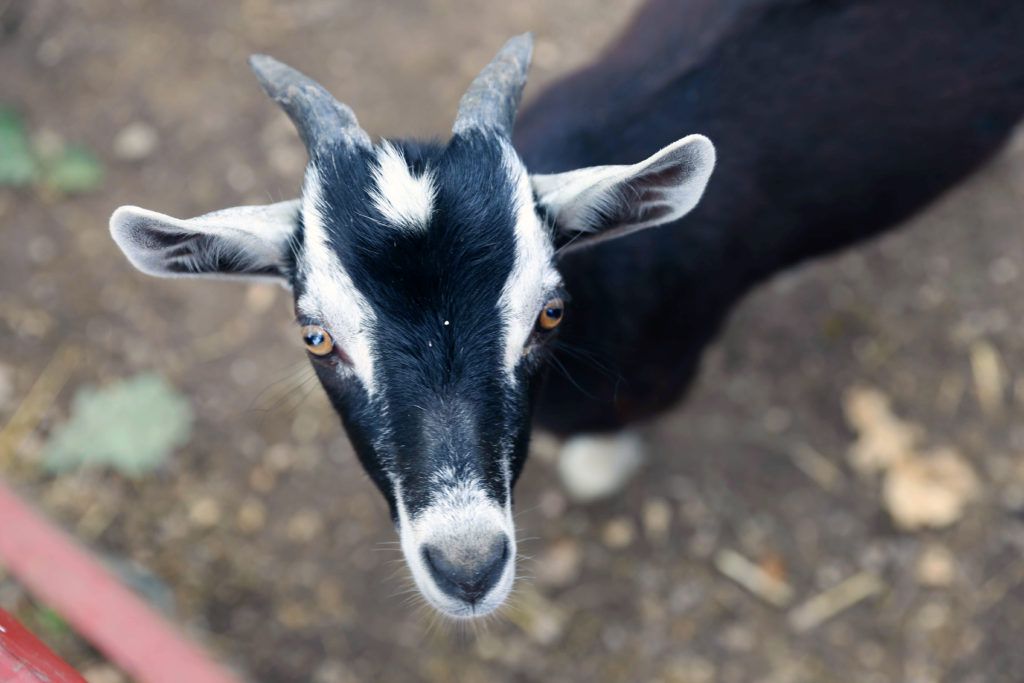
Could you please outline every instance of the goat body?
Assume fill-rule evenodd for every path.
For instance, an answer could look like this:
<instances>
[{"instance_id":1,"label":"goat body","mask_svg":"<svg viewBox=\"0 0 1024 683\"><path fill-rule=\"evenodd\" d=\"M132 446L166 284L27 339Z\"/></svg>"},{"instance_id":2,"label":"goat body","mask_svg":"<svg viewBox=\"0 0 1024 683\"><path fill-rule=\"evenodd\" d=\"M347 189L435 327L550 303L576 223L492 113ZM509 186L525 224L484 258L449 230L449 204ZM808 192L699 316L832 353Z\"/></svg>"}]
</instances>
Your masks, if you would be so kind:
<instances>
[{"instance_id":1,"label":"goat body","mask_svg":"<svg viewBox=\"0 0 1024 683\"><path fill-rule=\"evenodd\" d=\"M561 334L565 344L585 353L561 358L567 374L549 373L535 416L540 425L559 434L613 430L661 412L679 398L694 375L701 354L736 301L753 286L782 269L862 240L898 224L979 166L999 148L1024 112L1024 3L1001 0L861 0L855 1L653 0L598 62L548 87L519 117L514 141L530 172L547 173L594 165L626 163L644 157L685 133L700 132L714 141L719 155L715 173L698 207L680 223L565 255L559 266L573 300Z\"/></svg>"}]
</instances>

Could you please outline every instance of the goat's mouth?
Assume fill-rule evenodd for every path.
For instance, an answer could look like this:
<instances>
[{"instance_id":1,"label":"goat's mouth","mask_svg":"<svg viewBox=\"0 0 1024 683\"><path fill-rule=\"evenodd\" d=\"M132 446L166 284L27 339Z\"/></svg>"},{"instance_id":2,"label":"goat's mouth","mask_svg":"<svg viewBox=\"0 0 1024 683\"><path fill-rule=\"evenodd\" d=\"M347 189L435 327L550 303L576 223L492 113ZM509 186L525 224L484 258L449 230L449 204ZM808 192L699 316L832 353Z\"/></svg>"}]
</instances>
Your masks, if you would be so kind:
<instances>
[{"instance_id":1,"label":"goat's mouth","mask_svg":"<svg viewBox=\"0 0 1024 683\"><path fill-rule=\"evenodd\" d=\"M430 605L445 615L457 619L471 619L489 614L501 606L510 594L515 577L515 553L514 540L502 531L483 540L479 535L461 536L442 536L432 541L423 542L400 530L402 550L417 588Z\"/></svg>"},{"instance_id":2,"label":"goat's mouth","mask_svg":"<svg viewBox=\"0 0 1024 683\"><path fill-rule=\"evenodd\" d=\"M504 603L510 594L515 578L516 547L511 518L511 509L481 500L478 504L456 507L437 505L429 507L413 519L399 505L398 528L403 554L417 588L428 603L444 615L457 619L472 619L490 614Z\"/></svg>"}]
</instances>

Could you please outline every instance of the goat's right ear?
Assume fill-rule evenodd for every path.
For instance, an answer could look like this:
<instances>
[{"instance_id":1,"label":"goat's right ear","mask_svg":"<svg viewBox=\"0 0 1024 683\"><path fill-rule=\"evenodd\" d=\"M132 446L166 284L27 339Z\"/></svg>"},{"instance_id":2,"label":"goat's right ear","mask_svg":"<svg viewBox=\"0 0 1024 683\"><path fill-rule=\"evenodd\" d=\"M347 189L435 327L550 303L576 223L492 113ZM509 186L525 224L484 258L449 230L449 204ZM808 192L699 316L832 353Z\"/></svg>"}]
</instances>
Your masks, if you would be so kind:
<instances>
[{"instance_id":1,"label":"goat's right ear","mask_svg":"<svg viewBox=\"0 0 1024 683\"><path fill-rule=\"evenodd\" d=\"M231 208L190 219L183 220L134 206L122 206L115 211L110 220L111 235L133 265L145 273L160 277L199 277L286 278L292 238L298 226L300 207L299 199L263 206L247 206Z\"/></svg>"}]
</instances>

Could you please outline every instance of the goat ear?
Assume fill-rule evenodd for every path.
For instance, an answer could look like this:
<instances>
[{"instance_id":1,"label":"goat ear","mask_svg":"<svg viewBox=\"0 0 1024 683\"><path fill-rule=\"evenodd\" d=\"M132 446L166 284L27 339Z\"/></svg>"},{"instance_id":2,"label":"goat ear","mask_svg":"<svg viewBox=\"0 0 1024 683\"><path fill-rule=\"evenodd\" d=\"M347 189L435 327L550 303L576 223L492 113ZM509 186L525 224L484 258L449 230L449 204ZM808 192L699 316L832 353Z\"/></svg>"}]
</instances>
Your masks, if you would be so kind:
<instances>
[{"instance_id":1,"label":"goat ear","mask_svg":"<svg viewBox=\"0 0 1024 683\"><path fill-rule=\"evenodd\" d=\"M110 220L111 235L133 265L144 273L160 277L194 277L287 278L287 257L291 239L297 229L301 200L292 200L264 206L247 206L231 208L190 219L183 220L134 206L122 206L115 211Z\"/></svg>"},{"instance_id":2,"label":"goat ear","mask_svg":"<svg viewBox=\"0 0 1024 683\"><path fill-rule=\"evenodd\" d=\"M553 220L565 245L561 254L638 231L677 220L694 208L702 195L715 164L715 150L710 140L700 135L690 135L667 146L638 164L591 167L562 173L530 176L540 208Z\"/></svg>"}]
</instances>

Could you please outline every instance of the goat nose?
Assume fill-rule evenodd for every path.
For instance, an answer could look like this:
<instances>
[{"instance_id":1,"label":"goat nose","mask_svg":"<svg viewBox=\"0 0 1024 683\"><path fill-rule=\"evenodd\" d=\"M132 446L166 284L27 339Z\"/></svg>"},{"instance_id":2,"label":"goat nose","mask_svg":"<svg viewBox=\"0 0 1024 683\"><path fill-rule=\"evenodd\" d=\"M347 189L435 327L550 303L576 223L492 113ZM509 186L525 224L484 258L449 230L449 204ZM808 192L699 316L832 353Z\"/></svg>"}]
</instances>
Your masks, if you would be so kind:
<instances>
[{"instance_id":1,"label":"goat nose","mask_svg":"<svg viewBox=\"0 0 1024 683\"><path fill-rule=\"evenodd\" d=\"M424 560L435 582L440 589L451 596L471 604L475 603L484 597L498 581L503 572L509 556L509 545L506 536L502 535L485 545L480 553L465 552L461 549L450 553L437 546L425 545L422 550Z\"/></svg>"}]
</instances>

